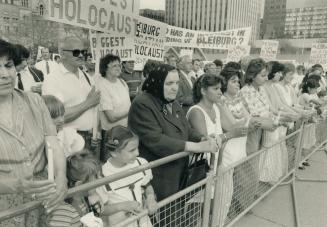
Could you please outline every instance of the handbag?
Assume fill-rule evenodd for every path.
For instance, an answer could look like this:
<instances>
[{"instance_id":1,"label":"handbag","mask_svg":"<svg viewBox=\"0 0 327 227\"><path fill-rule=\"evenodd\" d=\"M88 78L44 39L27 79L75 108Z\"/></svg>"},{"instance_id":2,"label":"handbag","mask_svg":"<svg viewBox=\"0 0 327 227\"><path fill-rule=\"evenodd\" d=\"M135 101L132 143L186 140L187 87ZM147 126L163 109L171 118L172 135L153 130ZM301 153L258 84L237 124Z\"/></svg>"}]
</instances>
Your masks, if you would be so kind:
<instances>
[{"instance_id":1,"label":"handbag","mask_svg":"<svg viewBox=\"0 0 327 227\"><path fill-rule=\"evenodd\" d=\"M189 163L184 171L180 184L180 189L183 189L205 178L207 173L208 172L210 168L207 161L204 157L203 153L199 154L193 154Z\"/></svg>"}]
</instances>

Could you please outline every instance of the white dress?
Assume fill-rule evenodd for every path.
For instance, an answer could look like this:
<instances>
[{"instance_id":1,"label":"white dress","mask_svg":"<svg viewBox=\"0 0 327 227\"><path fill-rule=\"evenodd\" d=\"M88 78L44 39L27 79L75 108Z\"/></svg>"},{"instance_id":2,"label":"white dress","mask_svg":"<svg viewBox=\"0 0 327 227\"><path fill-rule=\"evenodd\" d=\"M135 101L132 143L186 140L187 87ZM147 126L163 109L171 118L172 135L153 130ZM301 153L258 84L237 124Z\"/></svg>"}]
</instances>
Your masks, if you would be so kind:
<instances>
[{"instance_id":1,"label":"white dress","mask_svg":"<svg viewBox=\"0 0 327 227\"><path fill-rule=\"evenodd\" d=\"M233 191L233 173L234 169L229 170L229 171L218 177L216 185L217 189L215 197L219 200L219 204L218 213L212 215L218 215L218 226L220 227L224 226L231 203L232 199ZM245 157L245 148L246 138L236 138L228 141L223 152L222 162L218 170L222 169L228 166L236 161L238 161L240 157ZM214 123L206 112L202 107L198 105L193 105L189 110L186 116L189 120L189 114L193 109L197 109L202 112L204 117L208 135L213 134L218 135L223 133L221 125L220 112L217 106L214 104L214 109L217 116ZM214 166L214 172L216 172L218 163L218 152L215 157ZM242 141L242 145L240 147L240 141ZM211 156L207 156L209 161ZM243 145L243 151L240 149ZM243 154L238 156L238 153Z\"/></svg>"}]
</instances>

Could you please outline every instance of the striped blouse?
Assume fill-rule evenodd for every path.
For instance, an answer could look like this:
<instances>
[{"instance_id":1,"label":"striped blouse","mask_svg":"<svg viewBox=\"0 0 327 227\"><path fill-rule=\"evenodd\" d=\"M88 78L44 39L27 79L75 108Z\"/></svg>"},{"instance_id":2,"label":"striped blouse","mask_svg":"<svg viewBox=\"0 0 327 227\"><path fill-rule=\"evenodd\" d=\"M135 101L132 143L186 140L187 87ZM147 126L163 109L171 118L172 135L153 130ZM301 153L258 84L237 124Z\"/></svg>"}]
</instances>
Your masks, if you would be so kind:
<instances>
[{"instance_id":1,"label":"striped blouse","mask_svg":"<svg viewBox=\"0 0 327 227\"><path fill-rule=\"evenodd\" d=\"M13 129L10 129L0 123L0 179L15 177L24 177L28 179L32 179L33 175L42 171L46 162L44 149L45 141L45 136L56 136L56 128L54 125L47 108L39 95L31 93L27 93L16 90L13 93Z\"/></svg>"}]
</instances>

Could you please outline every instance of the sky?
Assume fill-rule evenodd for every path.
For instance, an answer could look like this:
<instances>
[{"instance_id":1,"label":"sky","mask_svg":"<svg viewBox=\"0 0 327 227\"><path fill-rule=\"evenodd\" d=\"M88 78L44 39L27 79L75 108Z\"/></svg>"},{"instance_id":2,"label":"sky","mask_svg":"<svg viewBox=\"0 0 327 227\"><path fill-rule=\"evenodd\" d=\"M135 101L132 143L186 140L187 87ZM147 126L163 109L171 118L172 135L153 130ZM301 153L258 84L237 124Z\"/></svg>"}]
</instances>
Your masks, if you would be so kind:
<instances>
[{"instance_id":1,"label":"sky","mask_svg":"<svg viewBox=\"0 0 327 227\"><path fill-rule=\"evenodd\" d=\"M152 9L156 9L165 10L165 0L140 0L140 9L146 9L144 8Z\"/></svg>"}]
</instances>

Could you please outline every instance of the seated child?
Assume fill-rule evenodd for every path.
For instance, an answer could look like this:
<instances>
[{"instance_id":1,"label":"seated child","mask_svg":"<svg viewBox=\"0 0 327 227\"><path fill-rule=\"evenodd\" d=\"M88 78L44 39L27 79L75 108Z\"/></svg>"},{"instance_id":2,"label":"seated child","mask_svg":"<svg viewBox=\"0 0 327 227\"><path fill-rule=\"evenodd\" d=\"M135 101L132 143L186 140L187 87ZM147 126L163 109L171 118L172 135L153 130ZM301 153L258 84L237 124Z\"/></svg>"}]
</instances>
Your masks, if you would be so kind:
<instances>
[{"instance_id":1,"label":"seated child","mask_svg":"<svg viewBox=\"0 0 327 227\"><path fill-rule=\"evenodd\" d=\"M83 150L85 143L85 142L82 136L78 134L76 130L72 128L67 127L63 128L64 120L65 109L63 103L58 99L54 96L50 95L45 95L47 96L43 96L44 101L49 111L50 115L53 120L53 121L57 128L57 135L59 143L62 147L64 151L66 158L70 156Z\"/></svg>"},{"instance_id":2,"label":"seated child","mask_svg":"<svg viewBox=\"0 0 327 227\"><path fill-rule=\"evenodd\" d=\"M154 214L157 208L154 191L150 183L153 174L150 169L121 179L96 189L97 194L101 197L101 201L104 205L103 211L103 215L109 215L107 219L103 221L109 226L113 226L127 219L130 215L141 212L142 208L147 208L150 214ZM128 129L122 126L115 126L108 132L109 139L107 143L107 149L111 156L101 168L101 174L105 177L131 169L147 163L145 159L139 157L138 147L139 141L137 136ZM148 226L148 227L152 226L151 222L148 216L146 216L133 223L128 226ZM116 207L112 206L116 203Z\"/></svg>"}]
</instances>

